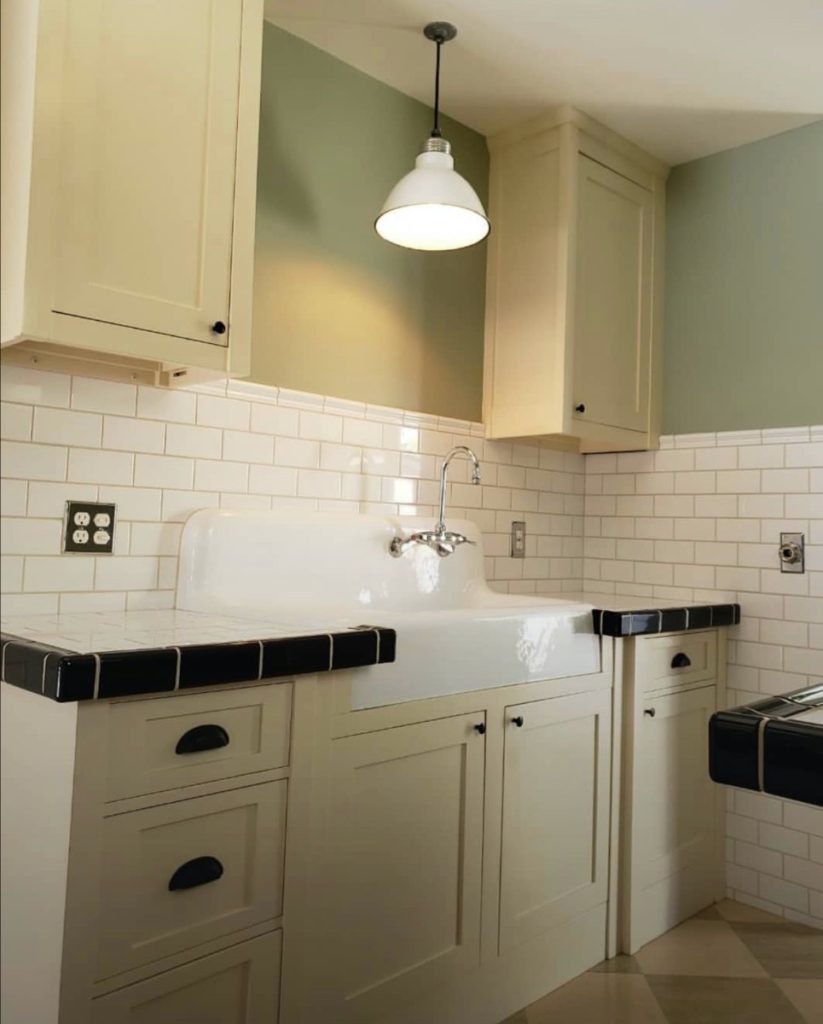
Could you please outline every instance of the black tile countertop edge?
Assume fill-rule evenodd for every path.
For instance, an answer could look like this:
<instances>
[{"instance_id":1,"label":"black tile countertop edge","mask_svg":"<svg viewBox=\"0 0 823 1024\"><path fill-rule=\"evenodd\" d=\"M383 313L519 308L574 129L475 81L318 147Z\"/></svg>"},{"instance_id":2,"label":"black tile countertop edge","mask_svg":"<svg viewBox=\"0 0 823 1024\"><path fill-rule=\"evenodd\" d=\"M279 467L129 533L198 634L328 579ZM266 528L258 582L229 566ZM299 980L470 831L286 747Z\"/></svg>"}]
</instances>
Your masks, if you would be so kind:
<instances>
[{"instance_id":1,"label":"black tile countertop edge","mask_svg":"<svg viewBox=\"0 0 823 1024\"><path fill-rule=\"evenodd\" d=\"M809 719L819 718L823 708L823 683L816 686L715 713L709 722L709 773L714 782L762 792L823 807L823 722Z\"/></svg>"},{"instance_id":2,"label":"black tile countertop edge","mask_svg":"<svg viewBox=\"0 0 823 1024\"><path fill-rule=\"evenodd\" d=\"M616 611L605 608L594 608L592 614L595 633L606 636L622 637L684 631L714 627L735 625L740 622L740 604L722 603L709 605L694 605L679 607L649 608L626 611Z\"/></svg>"},{"instance_id":3,"label":"black tile countertop edge","mask_svg":"<svg viewBox=\"0 0 823 1024\"><path fill-rule=\"evenodd\" d=\"M191 688L332 671L395 662L396 630L381 627L363 626L341 632L206 644L83 653L48 645L8 633L0 633L0 675L3 681L60 702L67 702L180 691Z\"/></svg>"}]
</instances>

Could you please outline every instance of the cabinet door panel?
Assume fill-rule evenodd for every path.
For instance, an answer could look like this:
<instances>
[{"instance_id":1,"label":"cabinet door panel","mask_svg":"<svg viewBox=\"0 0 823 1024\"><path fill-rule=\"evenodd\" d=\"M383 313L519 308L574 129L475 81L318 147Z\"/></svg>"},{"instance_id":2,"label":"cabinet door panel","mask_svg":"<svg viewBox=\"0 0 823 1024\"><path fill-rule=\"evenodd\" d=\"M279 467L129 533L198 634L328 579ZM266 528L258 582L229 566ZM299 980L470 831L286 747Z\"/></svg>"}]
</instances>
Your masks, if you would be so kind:
<instances>
[{"instance_id":1,"label":"cabinet door panel","mask_svg":"<svg viewBox=\"0 0 823 1024\"><path fill-rule=\"evenodd\" d=\"M607 900L610 720L610 692L600 692L545 700L506 709L500 921L500 953ZM513 720L522 718L523 724L518 727Z\"/></svg>"},{"instance_id":2,"label":"cabinet door panel","mask_svg":"<svg viewBox=\"0 0 823 1024\"><path fill-rule=\"evenodd\" d=\"M642 430L648 429L651 344L652 256L653 193L583 155L579 157L574 364L574 405L585 404L584 421L627 429Z\"/></svg>"},{"instance_id":3,"label":"cabinet door panel","mask_svg":"<svg viewBox=\"0 0 823 1024\"><path fill-rule=\"evenodd\" d=\"M708 719L715 709L715 689L714 685L664 697L647 697L641 702L635 726L635 778L633 811L635 840L632 861L635 883L642 889L713 856L715 830L715 790L708 774Z\"/></svg>"},{"instance_id":4,"label":"cabinet door panel","mask_svg":"<svg viewBox=\"0 0 823 1024\"><path fill-rule=\"evenodd\" d=\"M228 333L215 334L210 325L228 319L240 59L242 0L140 0L85 0L67 4L67 33L64 59L58 262L53 307L58 312L223 346L228 345Z\"/></svg>"},{"instance_id":5,"label":"cabinet door panel","mask_svg":"<svg viewBox=\"0 0 823 1024\"><path fill-rule=\"evenodd\" d=\"M473 727L483 716L474 715L405 726L337 740L333 743L330 835L335 836L331 886L332 915L326 928L330 943L324 968L336 971L337 1020L365 1021L388 1013L418 990L478 964L479 947L484 741Z\"/></svg>"}]
</instances>

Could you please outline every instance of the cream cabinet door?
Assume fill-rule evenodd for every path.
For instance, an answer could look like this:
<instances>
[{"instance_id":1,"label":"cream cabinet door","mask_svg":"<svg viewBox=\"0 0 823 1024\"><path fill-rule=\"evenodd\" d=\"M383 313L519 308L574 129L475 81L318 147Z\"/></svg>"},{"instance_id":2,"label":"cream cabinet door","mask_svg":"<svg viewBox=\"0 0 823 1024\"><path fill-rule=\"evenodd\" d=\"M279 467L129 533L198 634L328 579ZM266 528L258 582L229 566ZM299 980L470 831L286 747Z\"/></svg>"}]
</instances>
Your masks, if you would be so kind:
<instances>
[{"instance_id":1,"label":"cream cabinet door","mask_svg":"<svg viewBox=\"0 0 823 1024\"><path fill-rule=\"evenodd\" d=\"M574 344L574 417L581 421L645 432L649 425L652 291L653 193L612 170L580 154L578 177L578 220Z\"/></svg>"},{"instance_id":2,"label":"cream cabinet door","mask_svg":"<svg viewBox=\"0 0 823 1024\"><path fill-rule=\"evenodd\" d=\"M228 321L243 0L71 0L65 4L66 32L62 76L59 222L53 308L56 312L226 347L229 332L215 333L212 324Z\"/></svg>"},{"instance_id":3,"label":"cream cabinet door","mask_svg":"<svg viewBox=\"0 0 823 1024\"><path fill-rule=\"evenodd\" d=\"M90 1018L92 1024L277 1024L278 1015L280 960L282 933L277 931L224 950L93 1000Z\"/></svg>"},{"instance_id":4,"label":"cream cabinet door","mask_svg":"<svg viewBox=\"0 0 823 1024\"><path fill-rule=\"evenodd\" d=\"M500 913L500 950L501 954L558 924L606 901L608 894L609 795L611 692L603 691L544 700L506 708Z\"/></svg>"},{"instance_id":5,"label":"cream cabinet door","mask_svg":"<svg viewBox=\"0 0 823 1024\"><path fill-rule=\"evenodd\" d=\"M632 800L631 850L627 866L631 874L630 946L632 952L654 937L717 899L718 870L717 789L710 780L708 772L708 721L716 706L715 684L665 696L647 695L639 700L635 711Z\"/></svg>"},{"instance_id":6,"label":"cream cabinet door","mask_svg":"<svg viewBox=\"0 0 823 1024\"><path fill-rule=\"evenodd\" d=\"M484 755L485 741L475 727L485 720L482 714L453 717L334 740L331 765L332 783L328 828L335 842L329 852L328 905L317 909L326 922L327 947L317 953L318 967L331 976L313 985L314 993L330 995L334 1004L323 1011L338 1024L391 1019L392 1012L415 994L479 964Z\"/></svg>"}]
</instances>

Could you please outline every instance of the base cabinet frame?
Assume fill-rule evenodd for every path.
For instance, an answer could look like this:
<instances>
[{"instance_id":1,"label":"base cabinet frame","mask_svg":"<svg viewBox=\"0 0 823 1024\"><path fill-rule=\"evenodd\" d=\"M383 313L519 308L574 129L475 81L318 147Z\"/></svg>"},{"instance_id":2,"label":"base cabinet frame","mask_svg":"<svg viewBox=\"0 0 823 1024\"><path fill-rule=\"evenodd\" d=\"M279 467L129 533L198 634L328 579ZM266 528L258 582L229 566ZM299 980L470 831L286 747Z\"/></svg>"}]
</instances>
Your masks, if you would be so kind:
<instances>
[{"instance_id":1,"label":"base cabinet frame","mask_svg":"<svg viewBox=\"0 0 823 1024\"><path fill-rule=\"evenodd\" d=\"M318 1024L323 1021L364 1024L496 1023L605 958L609 891L609 845L613 811L610 785L612 726L612 647L607 640L599 674L483 690L351 712L349 680L343 672L296 688L284 917L289 923L284 953L282 1024ZM528 801L540 785L517 775L517 764L527 767L533 739L550 736L557 757L575 756L580 791L588 785L588 852L579 865L570 855L570 840L561 827L546 828L546 820L566 810L557 787L550 788L530 820ZM513 879L537 832L544 838L532 867L539 884L524 898L534 911L519 915ZM395 919L381 923L368 905L370 892L377 903L390 880L397 888L387 893ZM561 888L554 890L547 872L562 868ZM534 727L523 729L512 721L521 715Z\"/></svg>"}]
</instances>

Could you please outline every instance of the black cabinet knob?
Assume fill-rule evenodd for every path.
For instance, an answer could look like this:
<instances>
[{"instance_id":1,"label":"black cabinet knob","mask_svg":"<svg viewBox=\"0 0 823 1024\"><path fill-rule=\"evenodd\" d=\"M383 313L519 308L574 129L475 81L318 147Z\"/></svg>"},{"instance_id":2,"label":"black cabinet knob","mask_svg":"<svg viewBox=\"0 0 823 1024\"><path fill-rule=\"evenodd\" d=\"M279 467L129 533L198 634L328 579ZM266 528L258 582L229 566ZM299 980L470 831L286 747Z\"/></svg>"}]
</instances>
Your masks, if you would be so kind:
<instances>
[{"instance_id":1,"label":"black cabinet knob","mask_svg":"<svg viewBox=\"0 0 823 1024\"><path fill-rule=\"evenodd\" d=\"M517 728L522 728L524 724L524 718L521 714L512 718L512 722Z\"/></svg>"},{"instance_id":2,"label":"black cabinet knob","mask_svg":"<svg viewBox=\"0 0 823 1024\"><path fill-rule=\"evenodd\" d=\"M482 722L474 725L474 729L478 734L482 735L486 733L486 724Z\"/></svg>"},{"instance_id":3,"label":"black cabinet knob","mask_svg":"<svg viewBox=\"0 0 823 1024\"><path fill-rule=\"evenodd\" d=\"M225 333L227 329L225 322L217 320L212 326L212 331L216 334L221 335Z\"/></svg>"},{"instance_id":4,"label":"black cabinet knob","mask_svg":"<svg viewBox=\"0 0 823 1024\"><path fill-rule=\"evenodd\" d=\"M644 715L653 718L656 716L656 710L653 706L652 708L644 709Z\"/></svg>"},{"instance_id":5,"label":"black cabinet knob","mask_svg":"<svg viewBox=\"0 0 823 1024\"><path fill-rule=\"evenodd\" d=\"M191 754L224 747L230 744L230 736L224 728L216 724L203 724L190 729L180 737L174 752L179 755Z\"/></svg>"},{"instance_id":6,"label":"black cabinet knob","mask_svg":"<svg viewBox=\"0 0 823 1024\"><path fill-rule=\"evenodd\" d=\"M575 411L578 413L584 413L586 408L584 403L580 403L576 405L575 406Z\"/></svg>"},{"instance_id":7,"label":"black cabinet knob","mask_svg":"<svg viewBox=\"0 0 823 1024\"><path fill-rule=\"evenodd\" d=\"M671 667L676 669L688 667L692 664L690 658L684 652L678 652L673 658L671 662Z\"/></svg>"},{"instance_id":8,"label":"black cabinet knob","mask_svg":"<svg viewBox=\"0 0 823 1024\"><path fill-rule=\"evenodd\" d=\"M202 856L188 861L179 867L173 874L168 884L168 891L182 891L218 880L224 873L223 866L219 860L212 856Z\"/></svg>"}]
</instances>

